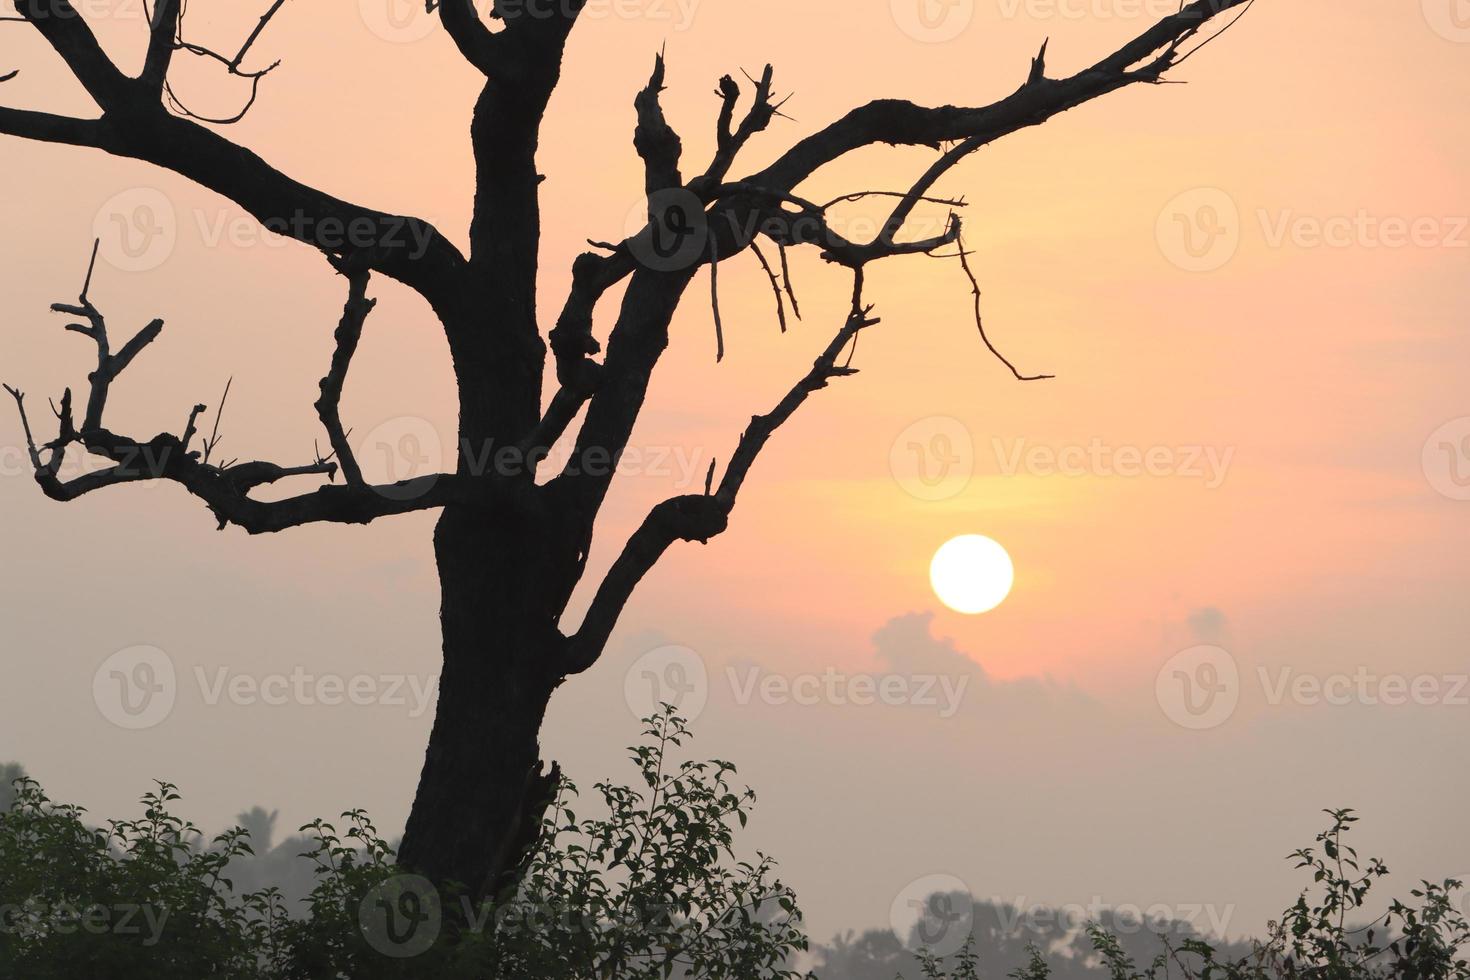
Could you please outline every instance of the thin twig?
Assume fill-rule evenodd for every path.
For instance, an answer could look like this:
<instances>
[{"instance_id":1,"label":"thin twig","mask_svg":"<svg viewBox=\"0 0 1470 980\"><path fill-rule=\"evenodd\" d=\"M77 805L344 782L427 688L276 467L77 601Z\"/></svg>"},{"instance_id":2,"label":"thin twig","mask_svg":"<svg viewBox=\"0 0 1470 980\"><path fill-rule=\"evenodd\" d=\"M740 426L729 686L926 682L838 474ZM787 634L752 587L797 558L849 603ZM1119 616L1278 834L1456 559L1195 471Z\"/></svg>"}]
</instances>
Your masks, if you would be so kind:
<instances>
[{"instance_id":1,"label":"thin twig","mask_svg":"<svg viewBox=\"0 0 1470 980\"><path fill-rule=\"evenodd\" d=\"M997 348L988 337L983 321L981 309L981 289L977 278L969 265L967 254L961 239L958 244L958 256L962 268L971 284L974 300L974 315L980 337L992 354L1008 368L1018 381L1050 380L1056 376L1047 374L1031 375L1023 375Z\"/></svg>"}]
</instances>

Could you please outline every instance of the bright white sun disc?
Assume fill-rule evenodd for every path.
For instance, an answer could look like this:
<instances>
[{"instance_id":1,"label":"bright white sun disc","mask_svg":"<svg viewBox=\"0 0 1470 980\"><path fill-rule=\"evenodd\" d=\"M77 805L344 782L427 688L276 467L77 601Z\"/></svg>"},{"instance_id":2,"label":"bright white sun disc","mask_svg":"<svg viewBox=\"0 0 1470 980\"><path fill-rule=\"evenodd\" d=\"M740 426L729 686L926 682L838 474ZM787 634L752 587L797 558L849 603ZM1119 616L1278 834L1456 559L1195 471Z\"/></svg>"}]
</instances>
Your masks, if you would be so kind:
<instances>
[{"instance_id":1,"label":"bright white sun disc","mask_svg":"<svg viewBox=\"0 0 1470 980\"><path fill-rule=\"evenodd\" d=\"M977 614L989 611L1000 605L1011 591L1014 581L1014 567L1009 555L999 543L983 535L963 535L950 540L940 547L933 557L930 568L930 580L936 595L949 608L965 614Z\"/></svg>"}]
</instances>

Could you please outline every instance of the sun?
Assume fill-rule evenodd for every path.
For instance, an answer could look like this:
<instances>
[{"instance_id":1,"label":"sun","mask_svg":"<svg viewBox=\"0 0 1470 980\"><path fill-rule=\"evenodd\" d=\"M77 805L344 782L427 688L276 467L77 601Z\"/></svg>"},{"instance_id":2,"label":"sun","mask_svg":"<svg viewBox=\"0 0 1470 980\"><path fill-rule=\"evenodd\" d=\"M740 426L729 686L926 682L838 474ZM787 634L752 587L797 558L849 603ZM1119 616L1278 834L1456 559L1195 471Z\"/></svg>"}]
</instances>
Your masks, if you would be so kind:
<instances>
[{"instance_id":1,"label":"sun","mask_svg":"<svg viewBox=\"0 0 1470 980\"><path fill-rule=\"evenodd\" d=\"M940 547L933 557L930 568L930 580L937 597L948 607L958 612L971 615L987 612L999 606L1011 591L1014 581L1014 566L1006 550L997 541L985 536L972 534L953 538Z\"/></svg>"}]
</instances>

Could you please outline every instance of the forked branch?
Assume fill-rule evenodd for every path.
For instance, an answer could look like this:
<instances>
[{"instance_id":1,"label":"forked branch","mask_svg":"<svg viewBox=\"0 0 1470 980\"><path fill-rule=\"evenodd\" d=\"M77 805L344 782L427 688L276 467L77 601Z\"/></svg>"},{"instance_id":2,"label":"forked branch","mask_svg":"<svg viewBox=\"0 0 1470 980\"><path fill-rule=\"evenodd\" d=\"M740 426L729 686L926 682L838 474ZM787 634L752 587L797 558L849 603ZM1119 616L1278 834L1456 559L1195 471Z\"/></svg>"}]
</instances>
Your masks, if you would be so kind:
<instances>
[{"instance_id":1,"label":"forked branch","mask_svg":"<svg viewBox=\"0 0 1470 980\"><path fill-rule=\"evenodd\" d=\"M787 422L813 393L826 387L831 381L858 373L842 355L853 346L860 332L881 322L863 300L863 273L856 271L852 304L845 323L814 362L812 367L767 414L755 416L741 437L717 489L708 484L704 494L675 497L658 504L631 537L598 588L580 628L567 642L563 674L582 673L596 662L637 585L676 540L706 542L726 530L738 494L756 460L778 428Z\"/></svg>"},{"instance_id":2,"label":"forked branch","mask_svg":"<svg viewBox=\"0 0 1470 980\"><path fill-rule=\"evenodd\" d=\"M95 245L78 303L57 303L52 309L84 320L67 324L67 330L87 336L97 348L97 368L90 373L87 405L80 427L74 421L71 390L67 388L54 412L58 421L58 437L38 448L21 390L4 385L17 405L36 481L49 498L67 502L104 487L148 481L172 481L205 502L223 527L233 523L254 534L315 522L365 523L383 516L442 506L461 495L460 478L439 473L381 488L365 486L353 461L353 475L346 486L324 486L311 493L277 501L259 501L248 496L254 489L296 476L334 476L339 463L321 459L293 467L262 461L222 464L210 463L209 452L218 442L218 423L202 454L190 448L204 404L192 407L182 437L163 432L144 442L109 430L104 414L111 385L162 330L162 320L151 321L114 354L105 317L89 297L97 252ZM362 321L373 304L362 295L367 275L355 276L330 373L323 383L323 401L329 404L329 433L346 443L336 418L336 400ZM61 477L67 450L74 445L113 464L66 480ZM342 460L352 460L351 453L336 449Z\"/></svg>"},{"instance_id":3,"label":"forked branch","mask_svg":"<svg viewBox=\"0 0 1470 980\"><path fill-rule=\"evenodd\" d=\"M586 254L577 261L571 294L552 338L562 385L542 421L560 434L582 401L590 404L571 459L554 485L575 500L587 539L611 475L592 473L581 461L592 451L616 459L626 446L667 339L670 322L696 267L710 264L719 350L724 348L715 266L767 236L781 248L785 274L785 248L815 244L825 260L853 269L857 287L849 322L813 369L771 413L752 420L716 491L671 499L654 509L626 546L597 590L584 624L569 641L568 672L584 671L598 656L636 584L675 540L703 540L722 531L744 477L770 436L814 390L852 369L835 358L869 322L860 298L864 269L873 261L904 255L936 255L946 246L958 246L960 264L971 283L977 328L985 345L1020 381L1039 380L1048 376L1023 374L992 343L980 314L978 280L961 243L962 222L952 209L941 233L908 239L903 234L920 204L940 202L957 209L964 202L935 196L934 186L962 160L995 141L1109 93L1134 84L1155 84L1210 38L1186 51L1186 45L1224 12L1249 10L1251 0L1194 0L1086 70L1058 80L1047 76L1047 44L1042 45L1015 92L988 106L927 108L896 99L871 102L800 142L764 169L740 181L726 180L737 151L780 110L772 101L769 68L758 83L749 127L733 126L739 89L729 77L720 80L717 155L709 170L682 189L704 205L705 240L683 267L650 267L633 237L611 246L611 255ZM859 149L876 144L935 147L941 155L902 191L859 191L822 206L803 199L797 188L818 170ZM835 203L877 196L893 196L897 202L871 242L853 242L841 233L828 214ZM592 321L599 299L619 281L633 276L601 364ZM653 113L664 73L660 57L653 86L645 90L639 113L643 155L653 133L660 132L665 149L678 144ZM664 165L648 183L667 208L676 171ZM756 254L778 295L778 319L785 323L779 288L769 261ZM651 208L649 228L657 228L661 216Z\"/></svg>"}]
</instances>

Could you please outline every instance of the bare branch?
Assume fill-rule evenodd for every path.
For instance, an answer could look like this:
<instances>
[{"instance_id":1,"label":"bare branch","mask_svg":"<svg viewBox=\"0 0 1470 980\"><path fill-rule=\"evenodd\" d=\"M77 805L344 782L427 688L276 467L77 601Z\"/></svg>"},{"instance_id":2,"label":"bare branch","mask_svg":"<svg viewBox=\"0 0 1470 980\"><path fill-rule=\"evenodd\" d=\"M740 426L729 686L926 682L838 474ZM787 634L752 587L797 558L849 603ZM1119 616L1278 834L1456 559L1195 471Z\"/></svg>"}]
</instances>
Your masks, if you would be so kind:
<instances>
[{"instance_id":1,"label":"bare branch","mask_svg":"<svg viewBox=\"0 0 1470 980\"><path fill-rule=\"evenodd\" d=\"M58 144L91 147L100 146L103 136L101 123L97 120L86 120L37 111L0 106L0 133L22 138Z\"/></svg>"},{"instance_id":2,"label":"bare branch","mask_svg":"<svg viewBox=\"0 0 1470 980\"><path fill-rule=\"evenodd\" d=\"M208 464L213 451L219 444L222 438L219 433L219 428L223 413L233 381L232 375L225 384L215 415L211 436L205 441L203 455L203 463Z\"/></svg>"},{"instance_id":3,"label":"bare branch","mask_svg":"<svg viewBox=\"0 0 1470 980\"><path fill-rule=\"evenodd\" d=\"M31 23L62 58L96 103L105 111L127 101L132 95L132 81L119 70L105 54L92 31L69 0L10 0L21 18Z\"/></svg>"},{"instance_id":4,"label":"bare branch","mask_svg":"<svg viewBox=\"0 0 1470 980\"><path fill-rule=\"evenodd\" d=\"M262 80L281 64L277 60L256 71L245 71L241 66L251 47L284 4L286 0L274 0L235 55L228 57L202 45L183 40L181 19L176 29L177 37L173 47L200 58L214 61L223 66L229 75L247 80L250 85L249 96L239 111L229 116L221 117L205 116L190 109L177 94L164 75L160 77L163 92L172 108L183 116L201 122L219 125L229 125L242 120L257 101Z\"/></svg>"},{"instance_id":5,"label":"bare branch","mask_svg":"<svg viewBox=\"0 0 1470 980\"><path fill-rule=\"evenodd\" d=\"M722 105L717 126L717 153L704 174L690 183L690 190L702 196L725 180L737 156L753 136L767 128L780 107L772 101L774 69L768 63L763 72L762 77L755 85L753 104L737 129L732 131L734 111L740 95L739 85L728 75L721 78L717 94L721 95Z\"/></svg>"},{"instance_id":6,"label":"bare branch","mask_svg":"<svg viewBox=\"0 0 1470 980\"><path fill-rule=\"evenodd\" d=\"M336 346L328 373L320 382L321 394L315 405L336 458L340 463L345 483L351 486L362 486L362 474L342 426L339 409L340 400L350 362L356 351L366 319L376 305L376 301L366 297L369 273L348 273L349 293L335 336Z\"/></svg>"},{"instance_id":7,"label":"bare branch","mask_svg":"<svg viewBox=\"0 0 1470 980\"><path fill-rule=\"evenodd\" d=\"M106 319L89 298L96 249L77 305L57 304L52 308L87 320L67 327L92 339L98 350L98 367L89 374L90 394L81 428L73 423L72 394L69 387L53 410L58 420L58 437L38 449L20 390L4 386L17 404L37 484L49 498L65 502L109 486L148 481L172 481L205 502L223 527L233 523L252 533L265 533L313 522L366 523L379 517L438 507L467 498L468 484L458 476L435 474L386 486L368 487L359 475L345 486L323 486L312 492L272 503L254 500L247 495L256 488L298 476L334 476L339 464L328 459L291 467L263 461L212 465L209 458L220 441L219 424L230 388L228 382L216 413L214 429L201 454L189 451L204 404L192 407L181 438L164 432L145 442L115 433L105 426L103 417L110 385L161 332L162 320L153 320L114 354L110 350ZM342 341L331 379L323 385L338 394L354 340L372 303L361 294L367 282L365 273L350 296L342 330L353 343ZM74 444L115 465L64 481L59 475L66 450Z\"/></svg>"},{"instance_id":8,"label":"bare branch","mask_svg":"<svg viewBox=\"0 0 1470 980\"><path fill-rule=\"evenodd\" d=\"M787 323L785 311L785 303L781 286L771 265L757 243L752 241L752 250L771 283L772 289L776 300L779 326L782 333L787 332Z\"/></svg>"},{"instance_id":9,"label":"bare branch","mask_svg":"<svg viewBox=\"0 0 1470 980\"><path fill-rule=\"evenodd\" d=\"M37 449L24 404L24 393L5 383L4 388L15 400L22 425L30 459L35 470L39 473L48 469L42 462L40 455Z\"/></svg>"},{"instance_id":10,"label":"bare branch","mask_svg":"<svg viewBox=\"0 0 1470 980\"><path fill-rule=\"evenodd\" d=\"M622 612L640 582L676 540L706 542L725 530L739 490L767 441L814 392L826 387L831 380L857 373L855 368L836 362L861 331L880 322L862 302L862 271L855 272L852 308L845 323L812 366L770 413L754 417L742 436L717 490L710 494L714 464L706 481L706 494L675 497L656 506L626 544L599 587L579 629L567 642L562 669L568 675L580 673L591 667L600 656Z\"/></svg>"},{"instance_id":11,"label":"bare branch","mask_svg":"<svg viewBox=\"0 0 1470 980\"><path fill-rule=\"evenodd\" d=\"M151 64L140 79L127 78L108 58L71 0L9 0L19 14L53 46L105 113L101 120L85 120L0 106L0 133L49 142L94 147L118 156L142 160L173 171L236 202L272 232L309 244L331 257L364 257L370 268L410 285L442 311L460 300L459 279L466 262L457 249L426 222L350 204L288 178L265 163L256 154L187 119L170 116L147 91L152 83L167 84L156 73L167 68L161 32L168 31L167 11L175 8L176 0L161 1L150 40ZM218 60L239 76L261 75L240 71L240 61L284 0L277 0L233 59L179 41L179 49Z\"/></svg>"},{"instance_id":12,"label":"bare branch","mask_svg":"<svg viewBox=\"0 0 1470 980\"><path fill-rule=\"evenodd\" d=\"M150 27L150 38L143 69L139 79L145 89L155 97L161 96L173 54L178 45L183 0L156 0Z\"/></svg>"},{"instance_id":13,"label":"bare branch","mask_svg":"<svg viewBox=\"0 0 1470 980\"><path fill-rule=\"evenodd\" d=\"M719 300L718 279L719 260L717 239L712 236L710 242L711 256L709 264L712 311L716 342L716 363L722 362L725 353L724 332Z\"/></svg>"},{"instance_id":14,"label":"bare branch","mask_svg":"<svg viewBox=\"0 0 1470 980\"><path fill-rule=\"evenodd\" d=\"M1058 114L1130 84L1157 82L1177 61L1178 43L1197 34L1204 25L1220 14L1243 5L1249 0L1195 0L1090 68L1063 80L1040 78L1024 85L1005 99L983 108L922 108L906 101L879 100L857 109L820 132L801 141L764 171L750 178L750 183L778 190L792 190L816 170L854 150L877 143L932 146L979 137L978 147L1017 130L1040 124Z\"/></svg>"},{"instance_id":15,"label":"bare branch","mask_svg":"<svg viewBox=\"0 0 1470 980\"><path fill-rule=\"evenodd\" d=\"M753 417L750 425L742 436L714 495L727 511L733 507L737 495L755 461L775 431L795 414L811 394L826 387L832 380L858 373L857 369L850 367L850 361L841 365L837 362L843 351L853 345L861 331L879 323L879 319L871 316L872 307L864 305L862 296L864 275L861 270L855 272L852 304L846 322L815 361L811 370L799 380L770 413Z\"/></svg>"},{"instance_id":16,"label":"bare branch","mask_svg":"<svg viewBox=\"0 0 1470 980\"><path fill-rule=\"evenodd\" d=\"M182 436L180 440L182 449L187 453L189 445L197 431L197 418L208 409L206 405L201 403L194 406L191 410Z\"/></svg>"},{"instance_id":17,"label":"bare branch","mask_svg":"<svg viewBox=\"0 0 1470 980\"><path fill-rule=\"evenodd\" d=\"M988 337L984 324L981 309L981 289L977 278L972 270L962 241L960 241L958 255L959 262L969 281L972 289L975 320L980 337L992 354L1008 368L1017 380L1025 382L1040 380L1050 380L1056 376L1047 374L1023 375L995 346Z\"/></svg>"},{"instance_id":18,"label":"bare branch","mask_svg":"<svg viewBox=\"0 0 1470 980\"><path fill-rule=\"evenodd\" d=\"M654 206L652 196L661 191L682 186L683 180L678 167L683 147L679 137L666 121L660 102L660 95L664 88L666 67L663 53L656 57L654 70L646 87L639 92L635 99L637 119L634 136L634 145L645 165L645 191L651 196L650 207ZM657 215L651 215L651 220L656 220Z\"/></svg>"},{"instance_id":19,"label":"bare branch","mask_svg":"<svg viewBox=\"0 0 1470 980\"><path fill-rule=\"evenodd\" d=\"M469 63L487 77L495 72L495 37L480 17L473 0L426 0L426 9L431 12L438 7L442 24L460 52Z\"/></svg>"},{"instance_id":20,"label":"bare branch","mask_svg":"<svg viewBox=\"0 0 1470 980\"><path fill-rule=\"evenodd\" d=\"M577 633L568 639L560 669L567 676L581 673L593 666L603 651L615 625L636 587L675 541L706 541L724 531L728 524L726 509L713 497L704 495L687 495L667 500L656 506L630 538L600 585Z\"/></svg>"},{"instance_id":21,"label":"bare branch","mask_svg":"<svg viewBox=\"0 0 1470 980\"><path fill-rule=\"evenodd\" d=\"M782 280L787 296L791 303L795 316L801 320L801 315L799 303L795 294L790 271L786 246L780 242L776 242L780 258Z\"/></svg>"}]
</instances>

